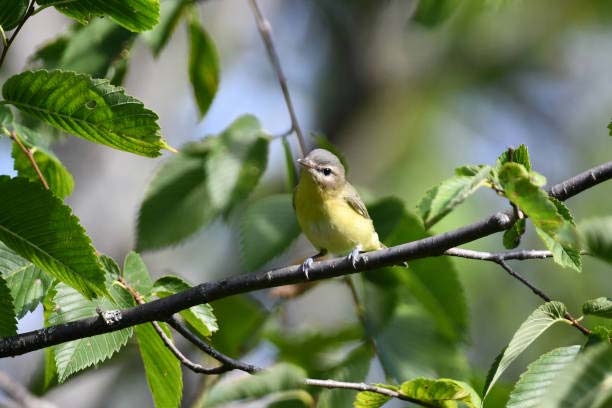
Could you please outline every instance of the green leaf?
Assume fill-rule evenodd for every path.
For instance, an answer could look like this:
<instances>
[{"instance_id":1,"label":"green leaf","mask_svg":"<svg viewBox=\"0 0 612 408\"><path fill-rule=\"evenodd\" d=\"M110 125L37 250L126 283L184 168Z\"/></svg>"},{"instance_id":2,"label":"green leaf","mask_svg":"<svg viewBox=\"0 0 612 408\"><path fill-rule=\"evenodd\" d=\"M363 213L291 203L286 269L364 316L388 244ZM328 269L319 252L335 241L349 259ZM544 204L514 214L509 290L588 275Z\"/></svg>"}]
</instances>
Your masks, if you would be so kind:
<instances>
[{"instance_id":1,"label":"green leaf","mask_svg":"<svg viewBox=\"0 0 612 408\"><path fill-rule=\"evenodd\" d=\"M519 378L512 391L506 408L536 408L541 406L542 401L550 390L550 387L558 377L560 372L570 363L574 360L580 350L580 345L561 347L544 354L528 366L526 371Z\"/></svg>"},{"instance_id":2,"label":"green leaf","mask_svg":"<svg viewBox=\"0 0 612 408\"><path fill-rule=\"evenodd\" d=\"M13 300L15 314L18 319L22 317L28 312L33 311L42 300L51 284L51 278L41 270L28 261L16 254L0 241L0 276L5 279Z\"/></svg>"},{"instance_id":3,"label":"green leaf","mask_svg":"<svg viewBox=\"0 0 612 408\"><path fill-rule=\"evenodd\" d=\"M379 408L392 398L392 397L381 394L375 392L367 391L362 391L357 394L353 403L353 408ZM383 384L374 384L377 386L397 391L399 390L399 387L391 385Z\"/></svg>"},{"instance_id":4,"label":"green leaf","mask_svg":"<svg viewBox=\"0 0 612 408\"><path fill-rule=\"evenodd\" d=\"M300 233L300 229L296 219L292 205L292 198L290 194L277 194L264 197L250 204L243 213L240 222L240 252L245 268L249 271L256 270L278 255L282 253Z\"/></svg>"},{"instance_id":5,"label":"green leaf","mask_svg":"<svg viewBox=\"0 0 612 408\"><path fill-rule=\"evenodd\" d=\"M220 329L212 338L212 342L213 346L223 353L233 356L239 356L256 344L259 338L259 332L266 316L266 311L251 297L247 295L238 295L212 302L212 306L218 321L224 322Z\"/></svg>"},{"instance_id":6,"label":"green leaf","mask_svg":"<svg viewBox=\"0 0 612 408\"><path fill-rule=\"evenodd\" d=\"M162 50L166 45L184 13L186 6L191 2L188 0L173 0L171 1L164 1L160 3L160 22L153 30L149 31L144 34L145 39L153 51L153 55L157 58Z\"/></svg>"},{"instance_id":7,"label":"green leaf","mask_svg":"<svg viewBox=\"0 0 612 408\"><path fill-rule=\"evenodd\" d=\"M60 61L63 55L72 35L77 32L83 27L79 24L75 24L70 27L61 35L45 43L36 50L28 59L28 67L35 68L40 68L55 69L60 67Z\"/></svg>"},{"instance_id":8,"label":"green leaf","mask_svg":"<svg viewBox=\"0 0 612 408\"><path fill-rule=\"evenodd\" d=\"M151 183L139 212L137 249L142 250L154 249L177 243L188 237L222 213L230 210L233 205L246 198L256 185L266 167L268 140L257 119L249 115L240 117L218 136L205 138L200 141L189 143L183 147L180 153L169 160L161 167Z\"/></svg>"},{"instance_id":9,"label":"green leaf","mask_svg":"<svg viewBox=\"0 0 612 408\"><path fill-rule=\"evenodd\" d=\"M606 318L612 318L612 298L602 297L590 300L583 304L582 309L583 314L590 315L594 315Z\"/></svg>"},{"instance_id":10,"label":"green leaf","mask_svg":"<svg viewBox=\"0 0 612 408\"><path fill-rule=\"evenodd\" d=\"M15 308L12 295L6 281L3 276L0 276L0 338L15 335L17 332L17 320L15 314Z\"/></svg>"},{"instance_id":11,"label":"green leaf","mask_svg":"<svg viewBox=\"0 0 612 408\"><path fill-rule=\"evenodd\" d=\"M6 106L4 106L0 105L0 137L1 137L3 133L2 131L2 127L8 127L12 125L14 118L12 113L10 109Z\"/></svg>"},{"instance_id":12,"label":"green leaf","mask_svg":"<svg viewBox=\"0 0 612 408\"><path fill-rule=\"evenodd\" d=\"M564 267L568 267L580 272L582 267L582 258L579 250L570 246L560 242L541 229L536 228L536 231L547 247L552 253L555 262Z\"/></svg>"},{"instance_id":13,"label":"green leaf","mask_svg":"<svg viewBox=\"0 0 612 408\"><path fill-rule=\"evenodd\" d=\"M482 403L477 393L467 384L463 382L445 378L439 379L417 378L412 380L405 382L400 386L400 392L409 397L433 404L442 408L448 408L457 407L456 402L461 402L470 408L480 408Z\"/></svg>"},{"instance_id":14,"label":"green leaf","mask_svg":"<svg viewBox=\"0 0 612 408\"><path fill-rule=\"evenodd\" d=\"M412 19L417 22L427 27L433 27L444 22L445 20L449 18L456 8L458 4L458 0L420 0L414 13Z\"/></svg>"},{"instance_id":15,"label":"green leaf","mask_svg":"<svg viewBox=\"0 0 612 408\"><path fill-rule=\"evenodd\" d=\"M208 304L201 304L179 312L182 317L200 334L207 337L218 330L217 320L213 312L212 306ZM161 298L192 288L189 284L177 276L168 275L160 278L154 283L150 293Z\"/></svg>"},{"instance_id":16,"label":"green leaf","mask_svg":"<svg viewBox=\"0 0 612 408\"><path fill-rule=\"evenodd\" d=\"M265 407L267 408L311 408L317 406L312 396L306 390L291 390L272 394L270 397L274 400Z\"/></svg>"},{"instance_id":17,"label":"green leaf","mask_svg":"<svg viewBox=\"0 0 612 408\"><path fill-rule=\"evenodd\" d=\"M609 263L612 263L612 216L605 217L602 217L590 219L583 222L579 225L579 231L581 238L589 252L591 254Z\"/></svg>"},{"instance_id":18,"label":"green leaf","mask_svg":"<svg viewBox=\"0 0 612 408\"><path fill-rule=\"evenodd\" d=\"M298 177L295 165L295 160L292 154L290 145L287 137L282 137L282 144L285 157L286 164L287 180L287 191L293 191L298 182Z\"/></svg>"},{"instance_id":19,"label":"green leaf","mask_svg":"<svg viewBox=\"0 0 612 408\"><path fill-rule=\"evenodd\" d=\"M194 94L201 117L205 115L209 108L217 91L219 80L219 67L218 54L213 41L200 24L196 17L190 19L188 27L189 31L190 50L189 59L189 76Z\"/></svg>"},{"instance_id":20,"label":"green leaf","mask_svg":"<svg viewBox=\"0 0 612 408\"><path fill-rule=\"evenodd\" d=\"M135 332L144 366L147 380L152 394L155 407L162 408L173 408L179 406L182 398L183 384L181 367L179 361L174 355L165 345L151 323L148 323L135 326ZM164 323L159 323L166 334L170 337L170 333Z\"/></svg>"},{"instance_id":21,"label":"green leaf","mask_svg":"<svg viewBox=\"0 0 612 408\"><path fill-rule=\"evenodd\" d=\"M329 373L328 378L332 378L337 381L360 382L364 381L369 371L371 359L373 358L373 350L369 344L364 344L354 350L333 370ZM353 390L341 389L325 389L320 394L318 400L317 408L325 408L350 407L352 402L355 400L357 392Z\"/></svg>"},{"instance_id":22,"label":"green leaf","mask_svg":"<svg viewBox=\"0 0 612 408\"><path fill-rule=\"evenodd\" d=\"M132 327L121 330L59 344L53 347L59 382L64 382L70 375L108 359L125 345L133 332ZM56 286L57 292L53 299L55 307L48 320L48 325L56 325L98 315L97 310L107 311L119 308L123 309L131 307L135 304L125 289L114 282L115 276L108 276L108 289L112 298L104 298L93 300L88 300L71 287L61 283Z\"/></svg>"},{"instance_id":23,"label":"green leaf","mask_svg":"<svg viewBox=\"0 0 612 408\"><path fill-rule=\"evenodd\" d=\"M457 168L455 168L455 175L458 176L469 176L467 177L475 176L484 168L489 167L485 165L465 165Z\"/></svg>"},{"instance_id":24,"label":"green leaf","mask_svg":"<svg viewBox=\"0 0 612 408\"><path fill-rule=\"evenodd\" d=\"M566 310L565 306L561 302L552 301L544 304L537 308L521 325L515 333L507 346L498 357L490 369L489 374L484 389L484 395L486 396L491 388L511 363L538 337L545 331L554 324L558 322L566 321L564 317Z\"/></svg>"},{"instance_id":25,"label":"green leaf","mask_svg":"<svg viewBox=\"0 0 612 408\"><path fill-rule=\"evenodd\" d=\"M89 298L106 293L104 282L104 275L89 238L68 206L64 205L61 200L45 189L38 183L32 183L24 179L1 176L0 181L0 197L10 197L10 200L0 200L0 241L21 256L59 280L73 287Z\"/></svg>"},{"instance_id":26,"label":"green leaf","mask_svg":"<svg viewBox=\"0 0 612 408\"><path fill-rule=\"evenodd\" d=\"M561 372L538 408L608 408L612 402L612 388L610 384L612 361L612 346L608 343L601 343L590 348L580 355Z\"/></svg>"},{"instance_id":27,"label":"green leaf","mask_svg":"<svg viewBox=\"0 0 612 408\"><path fill-rule=\"evenodd\" d=\"M584 349L587 349L597 344L602 343L612 343L612 329L602 325L598 325L593 328L584 346Z\"/></svg>"},{"instance_id":28,"label":"green leaf","mask_svg":"<svg viewBox=\"0 0 612 408\"><path fill-rule=\"evenodd\" d=\"M483 166L474 176L455 176L446 180L437 186L427 191L417 206L420 215L423 220L426 229L428 229L449 213L469 196L475 192L479 187L483 185L490 173L491 167L487 166Z\"/></svg>"},{"instance_id":29,"label":"green leaf","mask_svg":"<svg viewBox=\"0 0 612 408\"><path fill-rule=\"evenodd\" d=\"M207 395L202 405L206 407L226 406L227 403L240 400L249 400L264 397L272 393L281 391L290 390L302 387L307 373L299 367L285 363L281 363L250 376L244 376L229 382L223 382L219 383L212 388Z\"/></svg>"},{"instance_id":30,"label":"green leaf","mask_svg":"<svg viewBox=\"0 0 612 408\"><path fill-rule=\"evenodd\" d=\"M52 152L42 147L29 145L25 140L24 143L32 154L51 191L57 196L62 199L70 195L74 187L74 180L69 172ZM13 143L12 156L14 160L14 169L20 177L24 177L33 182L40 183L40 180L29 159L16 143Z\"/></svg>"},{"instance_id":31,"label":"green leaf","mask_svg":"<svg viewBox=\"0 0 612 408\"><path fill-rule=\"evenodd\" d=\"M132 288L134 288L141 296L148 296L151 292L153 285L149 272L141 256L137 253L131 250L127 255L124 262L123 272L126 279Z\"/></svg>"},{"instance_id":32,"label":"green leaf","mask_svg":"<svg viewBox=\"0 0 612 408\"><path fill-rule=\"evenodd\" d=\"M517 247L520 243L521 237L525 233L526 227L526 218L520 218L514 223L512 227L504 232L503 237L503 244L506 249L512 249Z\"/></svg>"},{"instance_id":33,"label":"green leaf","mask_svg":"<svg viewBox=\"0 0 612 408\"><path fill-rule=\"evenodd\" d=\"M86 24L95 17L105 15L109 16L115 22L133 32L139 32L148 30L154 27L159 21L159 0L77 0L70 2L63 0L36 0L39 5L54 5L57 10L66 15L76 20L82 24Z\"/></svg>"},{"instance_id":34,"label":"green leaf","mask_svg":"<svg viewBox=\"0 0 612 408\"><path fill-rule=\"evenodd\" d=\"M6 0L2 2L2 7L0 7L0 27L6 32L7 32L15 28L21 21L25 15L28 8L29 2L28 0Z\"/></svg>"},{"instance_id":35,"label":"green leaf","mask_svg":"<svg viewBox=\"0 0 612 408\"><path fill-rule=\"evenodd\" d=\"M94 79L87 75L58 70L54 71L38 70L25 72L11 77L4 83L2 91L5 100L19 109L59 129L91 141L129 152L151 157L160 156L160 148L168 148L161 136L156 114L145 108L141 102L125 93L123 89L114 86L104 79Z\"/></svg>"},{"instance_id":36,"label":"green leaf","mask_svg":"<svg viewBox=\"0 0 612 408\"><path fill-rule=\"evenodd\" d=\"M504 153L501 154L497 160L496 166L499 171L507 163L517 163L523 165L527 172L531 172L531 166L529 154L526 145L522 144L516 149L511 148L507 149Z\"/></svg>"}]
</instances>

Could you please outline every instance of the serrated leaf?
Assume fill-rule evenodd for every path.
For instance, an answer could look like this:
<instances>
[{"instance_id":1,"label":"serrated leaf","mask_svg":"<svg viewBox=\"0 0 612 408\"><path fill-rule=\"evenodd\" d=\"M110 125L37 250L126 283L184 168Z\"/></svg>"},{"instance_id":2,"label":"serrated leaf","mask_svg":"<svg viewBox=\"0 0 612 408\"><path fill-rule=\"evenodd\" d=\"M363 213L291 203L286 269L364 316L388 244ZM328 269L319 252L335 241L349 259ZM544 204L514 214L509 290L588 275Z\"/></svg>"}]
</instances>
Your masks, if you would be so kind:
<instances>
[{"instance_id":1,"label":"serrated leaf","mask_svg":"<svg viewBox=\"0 0 612 408\"><path fill-rule=\"evenodd\" d=\"M11 294L11 292L4 277L0 275L0 338L5 337L12 336L17 333L17 320L15 314L15 308Z\"/></svg>"},{"instance_id":2,"label":"serrated leaf","mask_svg":"<svg viewBox=\"0 0 612 408\"><path fill-rule=\"evenodd\" d=\"M179 361L169 349L165 345L151 323L147 323L136 326L135 330L148 384L152 394L155 407L162 408L170 408L179 407L182 397L183 386L181 366ZM166 334L170 337L170 332L164 323L159 323Z\"/></svg>"},{"instance_id":3,"label":"serrated leaf","mask_svg":"<svg viewBox=\"0 0 612 408\"><path fill-rule=\"evenodd\" d=\"M413 20L427 27L433 27L446 21L454 11L459 3L457 0L420 0L412 17Z\"/></svg>"},{"instance_id":4,"label":"serrated leaf","mask_svg":"<svg viewBox=\"0 0 612 408\"><path fill-rule=\"evenodd\" d=\"M141 296L148 296L151 292L153 284L150 274L141 256L137 253L133 251L130 251L125 258L123 270L124 276L132 288L134 288Z\"/></svg>"},{"instance_id":5,"label":"serrated leaf","mask_svg":"<svg viewBox=\"0 0 612 408\"><path fill-rule=\"evenodd\" d=\"M64 382L70 375L108 359L125 345L134 331L131 327L117 331L72 341L53 346L59 382ZM61 283L56 286L57 292L53 299L55 306L53 313L49 316L48 325L56 325L89 317L96 316L98 308L104 311L133 307L134 303L129 301L132 297L121 293L124 289L113 282L114 277L108 275L108 290L113 300L107 297L94 300L88 300L71 287Z\"/></svg>"},{"instance_id":6,"label":"serrated leaf","mask_svg":"<svg viewBox=\"0 0 612 408\"><path fill-rule=\"evenodd\" d=\"M36 0L39 5L54 5L57 10L66 15L76 20L82 24L86 24L95 17L105 15L109 16L115 22L131 31L138 32L149 30L157 24L159 19L159 0L82 0L70 2L63 0Z\"/></svg>"},{"instance_id":7,"label":"serrated leaf","mask_svg":"<svg viewBox=\"0 0 612 408\"><path fill-rule=\"evenodd\" d=\"M463 382L445 378L439 379L417 378L412 380L405 382L400 386L400 392L406 396L430 403L441 408L446 408L457 407L456 403L460 402L471 408L480 408L482 403L477 393L467 384Z\"/></svg>"},{"instance_id":8,"label":"serrated leaf","mask_svg":"<svg viewBox=\"0 0 612 408\"><path fill-rule=\"evenodd\" d=\"M520 243L521 237L525 233L526 227L526 218L521 218L516 221L511 228L505 231L503 235L503 244L506 249L512 249L517 247Z\"/></svg>"},{"instance_id":9,"label":"serrated leaf","mask_svg":"<svg viewBox=\"0 0 612 408\"><path fill-rule=\"evenodd\" d=\"M583 314L590 315L594 315L606 318L612 318L612 298L604 297L600 297L595 299L587 301L583 304L582 309Z\"/></svg>"},{"instance_id":10,"label":"serrated leaf","mask_svg":"<svg viewBox=\"0 0 612 408\"><path fill-rule=\"evenodd\" d=\"M15 28L21 21L25 15L28 8L29 2L28 0L4 0L2 3L2 7L0 7L0 27L6 32L7 32Z\"/></svg>"},{"instance_id":11,"label":"serrated leaf","mask_svg":"<svg viewBox=\"0 0 612 408\"><path fill-rule=\"evenodd\" d=\"M536 228L536 231L545 244L548 249L552 252L554 261L558 264L564 267L568 267L580 272L582 267L582 258L579 250L571 246L561 242L539 228Z\"/></svg>"},{"instance_id":12,"label":"serrated leaf","mask_svg":"<svg viewBox=\"0 0 612 408\"><path fill-rule=\"evenodd\" d=\"M208 304L201 304L179 312L182 317L200 334L207 337L218 330L217 320L213 312L212 306ZM177 276L168 275L160 278L154 283L150 293L161 298L189 289L192 286L186 282L181 278Z\"/></svg>"},{"instance_id":13,"label":"serrated leaf","mask_svg":"<svg viewBox=\"0 0 612 408\"><path fill-rule=\"evenodd\" d=\"M601 343L588 349L567 366L559 375L538 408L608 408L612 400L612 388L609 383L612 376L612 345L608 343Z\"/></svg>"},{"instance_id":14,"label":"serrated leaf","mask_svg":"<svg viewBox=\"0 0 612 408\"><path fill-rule=\"evenodd\" d=\"M0 179L0 197L10 197L10 200L0 200L0 240L18 254L57 279L70 285L89 298L106 293L104 282L104 273L99 264L90 240L69 207L63 204L61 200L45 189L38 183L33 183L21 178L12 179L3 175Z\"/></svg>"},{"instance_id":15,"label":"serrated leaf","mask_svg":"<svg viewBox=\"0 0 612 408\"><path fill-rule=\"evenodd\" d=\"M590 254L609 263L612 263L612 216L608 216L606 217L593 218L580 223L579 228L578 227L581 238Z\"/></svg>"},{"instance_id":16,"label":"serrated leaf","mask_svg":"<svg viewBox=\"0 0 612 408\"><path fill-rule=\"evenodd\" d=\"M7 285L10 290L15 310L15 314L18 319L22 317L28 312L33 311L42 300L51 284L51 278L40 269L18 255L0 242L0 276L6 280Z\"/></svg>"},{"instance_id":17,"label":"serrated leaf","mask_svg":"<svg viewBox=\"0 0 612 408\"><path fill-rule=\"evenodd\" d=\"M558 322L565 321L564 316L566 312L565 306L561 302L552 301L544 304L539 307L525 320L514 334L508 345L502 352L490 369L488 377L485 383L484 394L486 397L491 388L511 363L538 337L545 331L554 324Z\"/></svg>"},{"instance_id":18,"label":"serrated leaf","mask_svg":"<svg viewBox=\"0 0 612 408\"><path fill-rule=\"evenodd\" d=\"M189 0L174 0L172 1L164 1L160 3L160 22L153 30L149 31L144 34L145 39L153 51L153 55L157 58L162 50L168 42L185 11L186 7L190 2Z\"/></svg>"},{"instance_id":19,"label":"serrated leaf","mask_svg":"<svg viewBox=\"0 0 612 408\"><path fill-rule=\"evenodd\" d=\"M419 214L423 220L426 229L428 229L451 211L484 184L492 168L488 166L484 166L473 176L455 176L446 180L435 187L427 191L417 206Z\"/></svg>"},{"instance_id":20,"label":"serrated leaf","mask_svg":"<svg viewBox=\"0 0 612 408\"><path fill-rule=\"evenodd\" d=\"M580 345L561 347L544 354L528 366L526 371L522 374L511 392L506 408L536 408L540 406L544 398L550 390L550 386L554 383L563 369L574 360L580 350Z\"/></svg>"},{"instance_id":21,"label":"serrated leaf","mask_svg":"<svg viewBox=\"0 0 612 408\"><path fill-rule=\"evenodd\" d=\"M498 158L496 164L497 169L500 170L507 163L517 163L523 165L527 172L531 172L531 166L529 154L526 145L521 144L517 149L510 148L503 152Z\"/></svg>"},{"instance_id":22,"label":"serrated leaf","mask_svg":"<svg viewBox=\"0 0 612 408\"><path fill-rule=\"evenodd\" d=\"M483 168L488 167L485 165L466 165L455 168L455 175L458 176L476 176Z\"/></svg>"},{"instance_id":23,"label":"serrated leaf","mask_svg":"<svg viewBox=\"0 0 612 408\"><path fill-rule=\"evenodd\" d=\"M168 147L161 137L157 114L145 108L141 102L125 93L123 89L112 85L106 79L94 79L87 75L68 71L57 70L53 71L39 70L22 72L9 78L3 85L2 93L6 102L31 115L59 129L88 140L121 150L149 157L160 156L160 149Z\"/></svg>"},{"instance_id":24,"label":"serrated leaf","mask_svg":"<svg viewBox=\"0 0 612 408\"><path fill-rule=\"evenodd\" d=\"M250 376L245 376L230 382L222 382L217 384L208 392L202 405L208 407L224 406L230 402L240 400L249 400L263 397L275 392L290 390L303 386L304 381L306 377L306 373L302 368L286 363L281 363Z\"/></svg>"},{"instance_id":25,"label":"serrated leaf","mask_svg":"<svg viewBox=\"0 0 612 408\"><path fill-rule=\"evenodd\" d=\"M204 116L208 110L213 100L217 90L219 82L219 67L218 54L213 41L200 24L196 17L190 19L188 27L189 34L190 48L188 72L196 102L200 113L200 117Z\"/></svg>"},{"instance_id":26,"label":"serrated leaf","mask_svg":"<svg viewBox=\"0 0 612 408\"><path fill-rule=\"evenodd\" d=\"M169 160L160 168L150 185L139 212L137 249L142 250L155 249L180 242L248 196L259 180L266 167L268 140L255 117L248 115L240 117L218 136L207 137L197 142L189 143L182 148L180 153Z\"/></svg>"},{"instance_id":27,"label":"serrated leaf","mask_svg":"<svg viewBox=\"0 0 612 408\"><path fill-rule=\"evenodd\" d=\"M35 161L49 186L50 190L57 196L62 199L70 195L74 187L74 180L69 172L52 152L43 147L30 145L25 142L24 143L33 155ZM19 177L24 177L31 181L36 183L40 182L38 175L29 159L16 143L13 143L12 154L14 161L14 169L17 173Z\"/></svg>"},{"instance_id":28,"label":"serrated leaf","mask_svg":"<svg viewBox=\"0 0 612 408\"><path fill-rule=\"evenodd\" d=\"M369 391L362 391L357 394L353 403L353 408L379 408L392 398L389 396ZM383 384L374 384L377 386L397 391L399 390L399 387L391 385Z\"/></svg>"},{"instance_id":29,"label":"serrated leaf","mask_svg":"<svg viewBox=\"0 0 612 408\"><path fill-rule=\"evenodd\" d=\"M240 252L245 268L249 271L256 270L278 255L282 253L300 233L300 229L296 219L292 205L292 198L290 194L277 194L264 197L250 204L243 213L240 223Z\"/></svg>"}]
</instances>

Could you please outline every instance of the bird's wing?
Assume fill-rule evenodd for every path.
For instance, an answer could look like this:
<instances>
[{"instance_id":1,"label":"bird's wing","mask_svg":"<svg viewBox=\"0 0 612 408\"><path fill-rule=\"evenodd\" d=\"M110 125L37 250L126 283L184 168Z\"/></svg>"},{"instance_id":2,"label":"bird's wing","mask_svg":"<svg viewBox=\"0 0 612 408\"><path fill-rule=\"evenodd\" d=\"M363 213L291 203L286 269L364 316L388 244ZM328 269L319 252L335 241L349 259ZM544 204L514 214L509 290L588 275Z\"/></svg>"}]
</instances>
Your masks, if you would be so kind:
<instances>
[{"instance_id":1,"label":"bird's wing","mask_svg":"<svg viewBox=\"0 0 612 408\"><path fill-rule=\"evenodd\" d=\"M370 216L365 205L360 197L357 192L351 184L347 184L345 191L344 200L359 214L364 217L369 219Z\"/></svg>"}]
</instances>

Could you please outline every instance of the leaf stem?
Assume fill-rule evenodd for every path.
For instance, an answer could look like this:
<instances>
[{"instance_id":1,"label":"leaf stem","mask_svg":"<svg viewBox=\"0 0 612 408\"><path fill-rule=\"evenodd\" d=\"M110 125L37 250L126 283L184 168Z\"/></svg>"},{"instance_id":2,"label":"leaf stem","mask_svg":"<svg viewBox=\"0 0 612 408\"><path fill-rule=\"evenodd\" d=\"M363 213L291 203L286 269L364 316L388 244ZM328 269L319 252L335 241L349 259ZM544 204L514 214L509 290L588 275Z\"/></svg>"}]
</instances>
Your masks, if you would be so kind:
<instances>
[{"instance_id":1,"label":"leaf stem","mask_svg":"<svg viewBox=\"0 0 612 408\"><path fill-rule=\"evenodd\" d=\"M10 37L4 46L1 54L0 55L0 67L2 66L6 57L7 53L15 38L25 23L28 19L30 17L34 14L35 9L34 8L35 0L31 0L27 10L23 18L19 24L15 29Z\"/></svg>"},{"instance_id":2,"label":"leaf stem","mask_svg":"<svg viewBox=\"0 0 612 408\"><path fill-rule=\"evenodd\" d=\"M295 130L303 157L307 152L307 148L304 137L297 118L289 91L286 78L283 72L278 55L275 48L271 33L272 29L270 23L261 12L256 0L249 0L252 9L255 17L258 29L267 51L270 61L275 72L283 94L291 120L291 130Z\"/></svg>"},{"instance_id":3,"label":"leaf stem","mask_svg":"<svg viewBox=\"0 0 612 408\"><path fill-rule=\"evenodd\" d=\"M48 184L45 178L36 162L31 150L26 147L22 142L18 136L15 131L9 132L9 137L14 141L26 156L29 160L37 175L46 190L50 189Z\"/></svg>"}]
</instances>

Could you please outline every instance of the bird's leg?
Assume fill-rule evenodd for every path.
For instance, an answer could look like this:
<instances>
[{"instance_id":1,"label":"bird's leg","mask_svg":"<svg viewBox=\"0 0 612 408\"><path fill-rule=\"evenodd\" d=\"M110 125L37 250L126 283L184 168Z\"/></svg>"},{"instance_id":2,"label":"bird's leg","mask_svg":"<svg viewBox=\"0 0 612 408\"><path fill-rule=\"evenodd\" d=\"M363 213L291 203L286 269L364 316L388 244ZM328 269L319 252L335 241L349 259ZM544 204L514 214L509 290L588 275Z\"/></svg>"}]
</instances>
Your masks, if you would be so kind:
<instances>
[{"instance_id":1,"label":"bird's leg","mask_svg":"<svg viewBox=\"0 0 612 408\"><path fill-rule=\"evenodd\" d=\"M307 280L309 280L309 271L311 267L315 260L317 260L326 255L327 251L327 250L323 249L321 251L314 256L308 258L301 264L300 268L301 272L303 272Z\"/></svg>"},{"instance_id":2,"label":"bird's leg","mask_svg":"<svg viewBox=\"0 0 612 408\"><path fill-rule=\"evenodd\" d=\"M358 244L351 252L347 257L347 258L355 270L356 269L357 269L358 264L361 260L361 256L360 252L362 252L362 247Z\"/></svg>"}]
</instances>

